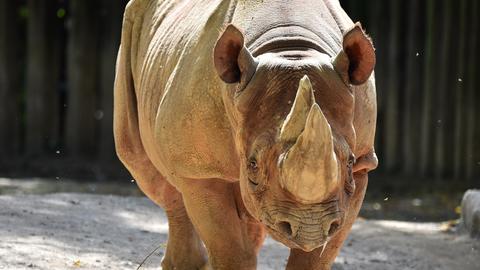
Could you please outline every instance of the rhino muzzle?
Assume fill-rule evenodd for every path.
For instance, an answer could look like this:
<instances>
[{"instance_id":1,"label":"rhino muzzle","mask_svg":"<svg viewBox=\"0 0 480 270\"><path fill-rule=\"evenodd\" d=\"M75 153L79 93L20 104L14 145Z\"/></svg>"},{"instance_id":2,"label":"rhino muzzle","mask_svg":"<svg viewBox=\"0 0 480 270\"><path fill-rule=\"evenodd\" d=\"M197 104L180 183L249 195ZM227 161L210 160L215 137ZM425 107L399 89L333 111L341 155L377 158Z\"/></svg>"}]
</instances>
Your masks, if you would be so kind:
<instances>
[{"instance_id":1,"label":"rhino muzzle","mask_svg":"<svg viewBox=\"0 0 480 270\"><path fill-rule=\"evenodd\" d=\"M277 240L290 247L299 248L307 252L325 245L328 241L343 225L344 215L339 209L337 199L326 203L307 205L296 205L292 203L283 202L272 206L268 209L264 209L262 219L269 229L271 235Z\"/></svg>"},{"instance_id":2,"label":"rhino muzzle","mask_svg":"<svg viewBox=\"0 0 480 270\"><path fill-rule=\"evenodd\" d=\"M294 103L281 128L280 135L280 140L287 144L293 144L285 154L281 156L279 163L281 167L281 175L280 183L283 189L287 191L295 197L299 202L306 203L314 203L326 200L335 190L338 184L338 163L334 150L332 132L331 128L326 118L318 105L315 101L313 89L308 76L304 76L300 81L298 89Z\"/></svg>"}]
</instances>

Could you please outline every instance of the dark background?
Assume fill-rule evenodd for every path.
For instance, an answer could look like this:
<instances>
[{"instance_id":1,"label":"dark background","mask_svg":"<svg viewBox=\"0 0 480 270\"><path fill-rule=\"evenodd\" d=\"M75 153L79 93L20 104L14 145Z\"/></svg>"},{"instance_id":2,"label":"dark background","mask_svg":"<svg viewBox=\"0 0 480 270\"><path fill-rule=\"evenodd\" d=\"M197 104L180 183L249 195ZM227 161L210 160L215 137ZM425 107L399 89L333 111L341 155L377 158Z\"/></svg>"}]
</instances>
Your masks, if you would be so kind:
<instances>
[{"instance_id":1,"label":"dark background","mask_svg":"<svg viewBox=\"0 0 480 270\"><path fill-rule=\"evenodd\" d=\"M112 131L112 99L115 61L121 32L122 15L127 0L0 0L0 176L13 177L39 176L104 181L130 177L115 156ZM342 0L342 5L354 21L360 21L372 37L377 50L377 62L376 73L379 109L376 148L381 166L372 174L370 187L385 191L440 190L452 192L480 186L480 92L477 88L480 83L479 24L480 4L478 0Z\"/></svg>"}]
</instances>

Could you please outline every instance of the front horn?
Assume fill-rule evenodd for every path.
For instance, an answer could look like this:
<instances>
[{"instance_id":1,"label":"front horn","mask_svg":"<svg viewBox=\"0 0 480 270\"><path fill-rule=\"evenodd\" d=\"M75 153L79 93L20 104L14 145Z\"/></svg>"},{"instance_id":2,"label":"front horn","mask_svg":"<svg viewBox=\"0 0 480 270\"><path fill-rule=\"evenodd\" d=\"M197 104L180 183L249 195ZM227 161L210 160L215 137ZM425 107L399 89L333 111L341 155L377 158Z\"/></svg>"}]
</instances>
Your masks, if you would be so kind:
<instances>
[{"instance_id":1,"label":"front horn","mask_svg":"<svg viewBox=\"0 0 480 270\"><path fill-rule=\"evenodd\" d=\"M327 120L319 106L314 100L312 87L306 75L300 82L299 89L293 106L282 127L280 137L285 142L289 141L294 143L283 158L281 169L281 186L301 202L306 203L319 202L325 200L334 191L338 184L338 166L336 156L334 152L332 132ZM306 118L302 124L301 122L302 118ZM304 113L306 107L308 108L307 113ZM313 103L312 105L308 106L309 103Z\"/></svg>"},{"instance_id":2,"label":"front horn","mask_svg":"<svg viewBox=\"0 0 480 270\"><path fill-rule=\"evenodd\" d=\"M293 105L283 124L281 128L280 135L281 141L286 142L294 142L301 133L305 126L305 122L309 111L311 107L315 102L313 90L309 77L306 75L300 80L299 85Z\"/></svg>"}]
</instances>

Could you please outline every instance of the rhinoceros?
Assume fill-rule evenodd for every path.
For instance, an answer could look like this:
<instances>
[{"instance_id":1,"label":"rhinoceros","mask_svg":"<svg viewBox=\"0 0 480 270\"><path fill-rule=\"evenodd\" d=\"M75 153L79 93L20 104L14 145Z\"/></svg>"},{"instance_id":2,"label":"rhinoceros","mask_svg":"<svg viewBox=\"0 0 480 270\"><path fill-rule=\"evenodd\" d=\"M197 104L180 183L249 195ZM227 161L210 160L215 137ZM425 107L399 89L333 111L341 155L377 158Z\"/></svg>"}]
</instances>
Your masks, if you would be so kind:
<instances>
[{"instance_id":1,"label":"rhinoceros","mask_svg":"<svg viewBox=\"0 0 480 270\"><path fill-rule=\"evenodd\" d=\"M256 269L258 253L267 233L291 249L286 269L330 269L359 211L367 185L367 173L378 165L373 145L376 121L376 92L373 71L376 62L374 46L359 23L353 23L336 0L131 0L125 11L120 49L117 63L114 96L114 131L117 154L143 192L166 211L169 227L168 241L162 264L163 269Z\"/></svg>"}]
</instances>

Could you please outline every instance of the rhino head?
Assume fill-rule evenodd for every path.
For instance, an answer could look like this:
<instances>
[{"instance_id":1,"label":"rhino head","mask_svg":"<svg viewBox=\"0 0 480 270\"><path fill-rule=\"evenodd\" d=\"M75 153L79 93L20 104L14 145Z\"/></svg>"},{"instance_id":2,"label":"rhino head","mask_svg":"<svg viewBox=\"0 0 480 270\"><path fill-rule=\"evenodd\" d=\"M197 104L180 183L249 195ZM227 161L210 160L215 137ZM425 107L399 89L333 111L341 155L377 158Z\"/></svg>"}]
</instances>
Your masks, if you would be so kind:
<instances>
[{"instance_id":1,"label":"rhino head","mask_svg":"<svg viewBox=\"0 0 480 270\"><path fill-rule=\"evenodd\" d=\"M244 36L235 26L229 25L218 40L214 50L214 64L219 77L225 82L224 101L227 113L235 132L235 140L240 162L240 184L243 201L251 216L264 223L273 237L290 247L309 251L322 246L343 227L355 187L353 176L354 154L356 142L354 124L354 86L363 84L369 79L375 64L374 49L370 40L364 33L360 25L356 25L344 35L343 49L333 58L316 50L299 46L279 48L260 53L254 57L244 44Z\"/></svg>"}]
</instances>

